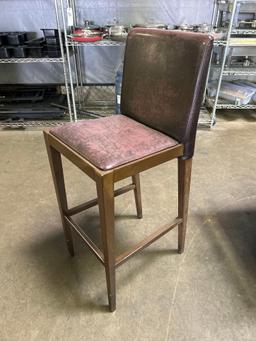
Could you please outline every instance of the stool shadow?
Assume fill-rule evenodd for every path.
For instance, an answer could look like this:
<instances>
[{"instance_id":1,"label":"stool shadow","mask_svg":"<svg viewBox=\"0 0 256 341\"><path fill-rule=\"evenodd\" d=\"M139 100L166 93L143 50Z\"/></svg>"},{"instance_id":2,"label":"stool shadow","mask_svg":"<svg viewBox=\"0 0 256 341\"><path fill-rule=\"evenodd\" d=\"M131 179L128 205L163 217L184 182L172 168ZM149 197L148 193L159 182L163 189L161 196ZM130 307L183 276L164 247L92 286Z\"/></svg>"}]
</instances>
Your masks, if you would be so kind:
<instances>
[{"instance_id":1,"label":"stool shadow","mask_svg":"<svg viewBox=\"0 0 256 341\"><path fill-rule=\"evenodd\" d=\"M42 290L47 291L46 295L53 298L59 302L59 309L77 311L101 313L108 312L107 299L107 294L104 268L79 238L74 238L75 252L74 258L69 256L65 243L61 225L57 231L55 226L42 226L42 228L52 231L38 242L27 245L26 252L28 259L32 258L36 265L40 269L37 281L46 284ZM136 276L141 268L145 269L150 266L160 257L177 253L177 251L172 249L164 250L146 249L140 255L140 259L139 263L133 267L129 268L127 273L118 280L118 286L124 286ZM88 228L86 230L98 244L100 235L99 220L97 216L87 214L85 224ZM135 215L120 215L116 214L116 221L122 220L133 219L138 221ZM124 241L117 238L117 242L124 248ZM95 287L99 287L93 293Z\"/></svg>"},{"instance_id":2,"label":"stool shadow","mask_svg":"<svg viewBox=\"0 0 256 341\"><path fill-rule=\"evenodd\" d=\"M255 227L256 215L256 209L238 209L234 210L229 210L219 211L209 217L209 222L205 222L205 216L196 215L194 216L196 220L201 221L198 225L204 237L211 245L216 255L221 258L221 261L225 267L227 275L226 277L231 285L234 286L238 294L249 307L256 308L256 288L255 284L256 280L256 231Z\"/></svg>"}]
</instances>

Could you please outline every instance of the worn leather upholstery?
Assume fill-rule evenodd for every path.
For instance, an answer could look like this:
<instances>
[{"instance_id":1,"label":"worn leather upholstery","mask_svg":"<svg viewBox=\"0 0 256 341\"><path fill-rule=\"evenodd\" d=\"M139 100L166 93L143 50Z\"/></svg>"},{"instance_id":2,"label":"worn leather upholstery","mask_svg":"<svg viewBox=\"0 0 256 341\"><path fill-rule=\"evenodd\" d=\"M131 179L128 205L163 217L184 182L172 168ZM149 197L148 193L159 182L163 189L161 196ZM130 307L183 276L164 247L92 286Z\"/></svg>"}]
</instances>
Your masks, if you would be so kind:
<instances>
[{"instance_id":1,"label":"worn leather upholstery","mask_svg":"<svg viewBox=\"0 0 256 341\"><path fill-rule=\"evenodd\" d=\"M185 151L184 158L189 158L193 156L197 123L213 41L212 37L205 34L153 29L134 29L128 36L125 57L121 107L123 115L114 116L93 120L86 120L74 123L70 123L51 129L50 132L56 136L96 166L103 170L107 170L144 157L173 146L179 143L184 144Z\"/></svg>"},{"instance_id":2,"label":"worn leather upholstery","mask_svg":"<svg viewBox=\"0 0 256 341\"><path fill-rule=\"evenodd\" d=\"M109 117L92 120L85 120L74 123L69 123L57 126L49 131L97 167L103 170L107 170L144 157L173 146L177 145L177 141L159 132L137 122L123 115L117 115Z\"/></svg>"},{"instance_id":3,"label":"worn leather upholstery","mask_svg":"<svg viewBox=\"0 0 256 341\"><path fill-rule=\"evenodd\" d=\"M126 47L122 91L121 109L122 113L150 127L169 135L184 145L184 159L189 158L193 156L198 117L202 100L213 42L213 38L206 34L176 31L136 28L128 36Z\"/></svg>"}]
</instances>

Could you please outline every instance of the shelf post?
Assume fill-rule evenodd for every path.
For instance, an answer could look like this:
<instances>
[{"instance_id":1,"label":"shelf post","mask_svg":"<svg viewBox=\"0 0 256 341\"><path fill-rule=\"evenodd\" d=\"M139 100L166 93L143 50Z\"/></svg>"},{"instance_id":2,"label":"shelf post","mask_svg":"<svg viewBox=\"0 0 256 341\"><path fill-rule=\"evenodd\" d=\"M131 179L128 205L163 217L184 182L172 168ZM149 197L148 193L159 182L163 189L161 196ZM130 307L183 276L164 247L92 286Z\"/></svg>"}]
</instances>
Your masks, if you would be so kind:
<instances>
[{"instance_id":1,"label":"shelf post","mask_svg":"<svg viewBox=\"0 0 256 341\"><path fill-rule=\"evenodd\" d=\"M216 111L218 102L219 94L221 86L223 75L223 71L224 71L227 54L228 49L230 41L230 38L232 30L234 18L236 12L237 4L237 0L234 0L232 6L233 6L232 9L230 21L227 34L226 43L224 47L222 63L221 64L220 74L217 86L216 94L214 104L212 109L211 120L211 128L214 124L216 119Z\"/></svg>"}]
</instances>

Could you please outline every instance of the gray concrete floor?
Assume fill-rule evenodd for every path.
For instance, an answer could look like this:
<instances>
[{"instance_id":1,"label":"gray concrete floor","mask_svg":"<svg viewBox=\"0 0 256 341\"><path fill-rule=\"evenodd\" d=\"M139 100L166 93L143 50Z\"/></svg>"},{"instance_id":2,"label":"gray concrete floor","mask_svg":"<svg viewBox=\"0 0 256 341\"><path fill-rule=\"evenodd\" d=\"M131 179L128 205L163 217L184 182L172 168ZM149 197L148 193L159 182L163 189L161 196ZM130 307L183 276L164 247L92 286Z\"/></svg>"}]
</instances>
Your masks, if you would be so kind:
<instances>
[{"instance_id":1,"label":"gray concrete floor","mask_svg":"<svg viewBox=\"0 0 256 341\"><path fill-rule=\"evenodd\" d=\"M0 256L0 341L61 340L101 340L214 341L229 341L256 340L256 157L255 120L248 121L233 119L217 123L213 130L199 130L193 168L189 221L185 254L177 255L177 231L172 231L149 248L145 250L117 270L117 312L108 314L104 268L79 240L75 239L76 255L72 260L66 251L53 187L41 131L0 131L1 175L0 179L1 223ZM144 211L144 220L136 220L132 192L116 198L116 238L119 250L123 250L145 236L156 224L163 223L175 216L177 184L176 162L171 162L141 174ZM79 203L95 196L94 184L68 162L65 162L66 179L70 203ZM97 208L89 210L82 218L90 234L96 238L100 234Z\"/></svg>"}]
</instances>

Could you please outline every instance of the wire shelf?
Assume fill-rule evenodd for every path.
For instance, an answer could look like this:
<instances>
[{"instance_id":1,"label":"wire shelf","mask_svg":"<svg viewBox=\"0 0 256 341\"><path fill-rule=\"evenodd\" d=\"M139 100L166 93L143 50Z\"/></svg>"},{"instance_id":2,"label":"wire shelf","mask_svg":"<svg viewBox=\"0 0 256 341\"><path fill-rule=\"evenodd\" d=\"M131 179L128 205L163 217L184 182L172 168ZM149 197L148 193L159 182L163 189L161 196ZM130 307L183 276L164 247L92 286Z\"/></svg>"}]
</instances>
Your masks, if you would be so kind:
<instances>
[{"instance_id":1,"label":"wire shelf","mask_svg":"<svg viewBox=\"0 0 256 341\"><path fill-rule=\"evenodd\" d=\"M237 3L248 4L254 4L255 2L255 0L237 0Z\"/></svg>"},{"instance_id":2,"label":"wire shelf","mask_svg":"<svg viewBox=\"0 0 256 341\"><path fill-rule=\"evenodd\" d=\"M217 46L226 46L227 45L227 41L221 40L214 40L214 45Z\"/></svg>"},{"instance_id":3,"label":"wire shelf","mask_svg":"<svg viewBox=\"0 0 256 341\"><path fill-rule=\"evenodd\" d=\"M255 76L256 74L256 68L246 68L235 67L231 68L228 68L224 69L223 74L223 75L230 76L228 75L241 76Z\"/></svg>"},{"instance_id":4,"label":"wire shelf","mask_svg":"<svg viewBox=\"0 0 256 341\"><path fill-rule=\"evenodd\" d=\"M252 104L244 105L239 105L223 103L218 103L217 105L217 109L236 109L240 110L249 109L256 109L256 105Z\"/></svg>"},{"instance_id":5,"label":"wire shelf","mask_svg":"<svg viewBox=\"0 0 256 341\"><path fill-rule=\"evenodd\" d=\"M237 37L235 38L230 38L228 42L228 45L231 47L256 47L256 39L255 37L251 38L245 37L241 38Z\"/></svg>"},{"instance_id":6,"label":"wire shelf","mask_svg":"<svg viewBox=\"0 0 256 341\"><path fill-rule=\"evenodd\" d=\"M256 74L256 67L252 67L248 66L249 67L243 67L240 65L235 66L235 65L231 67L225 67L222 74L226 76L255 76ZM218 71L220 70L220 66L218 65L214 65L214 64L211 66L212 70Z\"/></svg>"},{"instance_id":7,"label":"wire shelf","mask_svg":"<svg viewBox=\"0 0 256 341\"><path fill-rule=\"evenodd\" d=\"M232 35L256 35L256 29L233 29L231 32Z\"/></svg>"},{"instance_id":8,"label":"wire shelf","mask_svg":"<svg viewBox=\"0 0 256 341\"><path fill-rule=\"evenodd\" d=\"M125 44L125 42L116 41L108 40L105 39L100 41L94 42L82 42L68 41L68 46L124 46Z\"/></svg>"},{"instance_id":9,"label":"wire shelf","mask_svg":"<svg viewBox=\"0 0 256 341\"><path fill-rule=\"evenodd\" d=\"M8 64L12 63L14 64L18 64L23 63L21 64L30 63L58 63L63 61L63 59L61 58L9 58L5 59L0 59L0 64Z\"/></svg>"},{"instance_id":10,"label":"wire shelf","mask_svg":"<svg viewBox=\"0 0 256 341\"><path fill-rule=\"evenodd\" d=\"M240 110L249 109L253 110L256 109L256 104L254 104L240 105L223 102L219 99L218 103L216 107L216 109L235 109ZM214 99L210 98L207 98L206 101L206 106L209 107L213 107L214 105Z\"/></svg>"},{"instance_id":11,"label":"wire shelf","mask_svg":"<svg viewBox=\"0 0 256 341\"><path fill-rule=\"evenodd\" d=\"M69 119L65 119L65 118L61 120L26 120L0 121L0 128L11 128L15 129L19 128L20 129L31 128L35 128L50 127L65 123L65 122L69 122Z\"/></svg>"},{"instance_id":12,"label":"wire shelf","mask_svg":"<svg viewBox=\"0 0 256 341\"><path fill-rule=\"evenodd\" d=\"M245 38L241 38L241 41L237 41L234 39L240 39L238 38L230 38L229 41L223 40L214 40L214 45L217 46L225 46L227 45L231 47L255 47L256 45L256 39L255 42L250 41L247 39L253 39L251 38L247 38L243 37Z\"/></svg>"}]
</instances>

